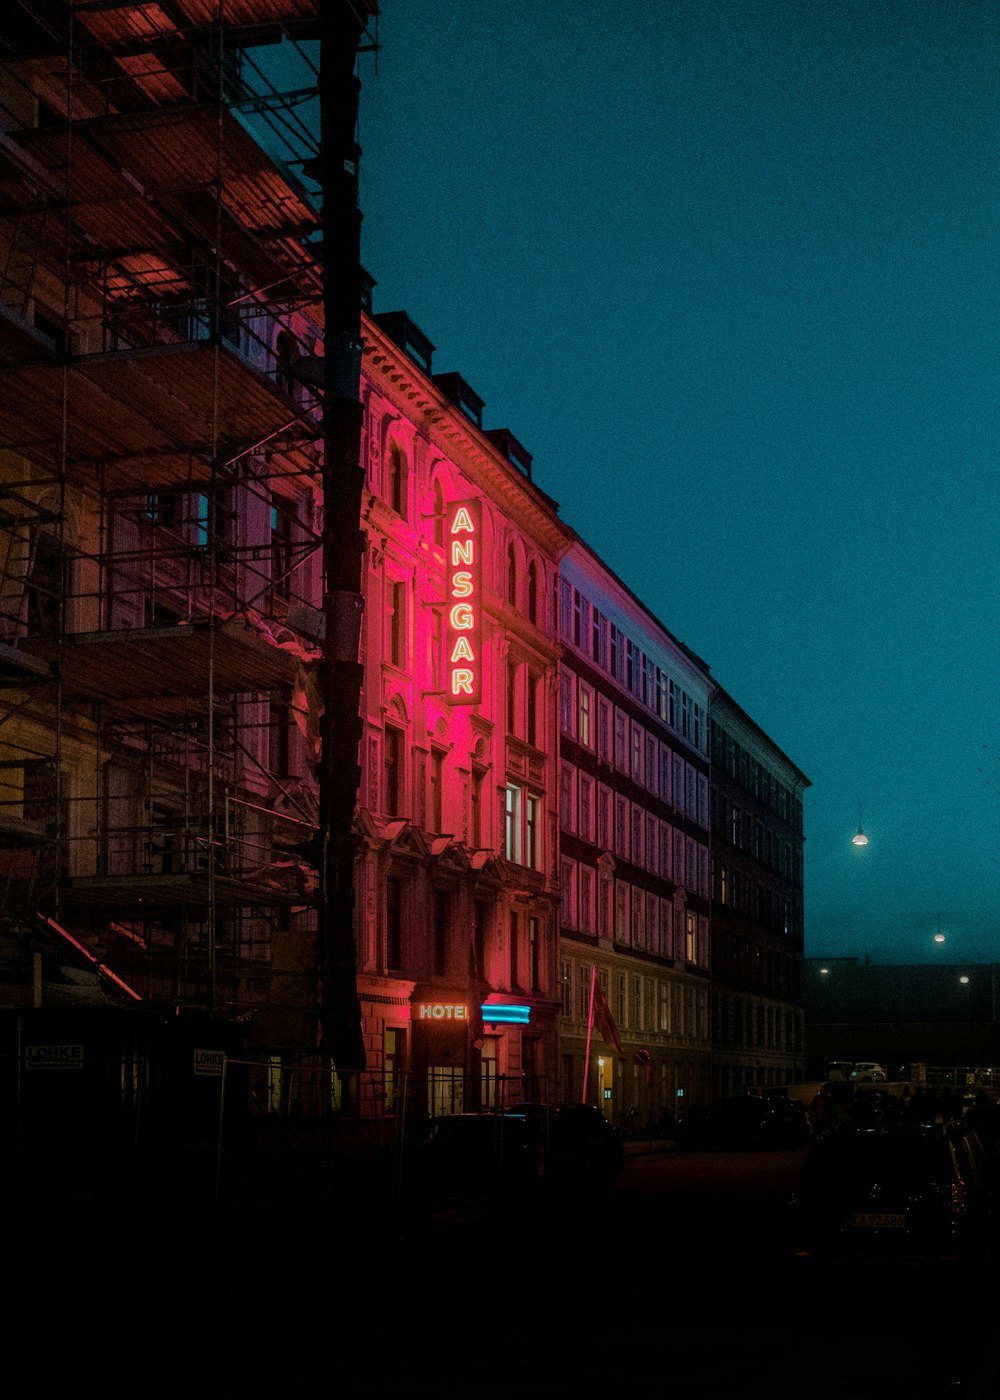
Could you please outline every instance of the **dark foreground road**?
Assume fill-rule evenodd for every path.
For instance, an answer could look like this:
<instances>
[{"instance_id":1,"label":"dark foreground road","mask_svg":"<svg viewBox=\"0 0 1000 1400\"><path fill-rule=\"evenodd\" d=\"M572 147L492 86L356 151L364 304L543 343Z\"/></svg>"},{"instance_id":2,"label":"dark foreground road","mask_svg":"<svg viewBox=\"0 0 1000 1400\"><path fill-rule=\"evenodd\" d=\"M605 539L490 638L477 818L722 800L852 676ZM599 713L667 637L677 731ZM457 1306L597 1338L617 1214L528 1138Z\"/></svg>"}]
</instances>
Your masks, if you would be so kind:
<instances>
[{"instance_id":1,"label":"dark foreground road","mask_svg":"<svg viewBox=\"0 0 1000 1400\"><path fill-rule=\"evenodd\" d=\"M228 1244L177 1231L150 1256L119 1222L108 1221L87 1240L49 1241L45 1264L23 1269L8 1320L35 1393L143 1397L300 1397L513 1400L592 1396L646 1400L991 1400L1000 1393L975 1376L988 1328L992 1284L973 1278L880 1270L833 1276L795 1267L779 1247L779 1206L800 1154L663 1154L631 1158L616 1187L525 1205L473 1195L451 1199L372 1234L351 1200L328 1219L251 1220Z\"/></svg>"}]
</instances>

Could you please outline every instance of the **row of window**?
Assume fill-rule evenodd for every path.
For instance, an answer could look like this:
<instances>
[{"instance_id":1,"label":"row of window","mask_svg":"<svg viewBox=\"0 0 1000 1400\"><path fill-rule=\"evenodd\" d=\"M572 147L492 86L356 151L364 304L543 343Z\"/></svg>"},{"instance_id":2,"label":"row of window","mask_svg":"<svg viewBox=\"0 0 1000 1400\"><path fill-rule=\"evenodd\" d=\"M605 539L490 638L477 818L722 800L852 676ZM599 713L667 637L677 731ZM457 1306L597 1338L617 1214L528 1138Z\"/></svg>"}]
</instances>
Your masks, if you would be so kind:
<instances>
[{"instance_id":1,"label":"row of window","mask_svg":"<svg viewBox=\"0 0 1000 1400\"><path fill-rule=\"evenodd\" d=\"M713 968L717 974L735 976L759 989L786 996L796 996L801 989L800 962L792 953L763 945L758 938L738 935L717 925L713 930L712 954Z\"/></svg>"},{"instance_id":2,"label":"row of window","mask_svg":"<svg viewBox=\"0 0 1000 1400\"><path fill-rule=\"evenodd\" d=\"M560 823L563 830L633 863L680 883L689 883L690 856L685 854L683 833L658 818L650 811L565 761L560 766ZM701 776L688 769L690 781L688 791L695 813L699 813L707 797L707 785ZM691 846L700 845L691 838L686 838ZM687 807L681 805L678 809L683 816Z\"/></svg>"},{"instance_id":3,"label":"row of window","mask_svg":"<svg viewBox=\"0 0 1000 1400\"><path fill-rule=\"evenodd\" d=\"M613 972L610 976L602 970L598 977L619 1030L635 1033L646 1031L661 1033L690 1043L707 1044L709 1031L708 1022L709 1009L707 989L686 983L679 978L657 977L643 973ZM582 1028L588 1024L591 1012L592 964L567 957L561 961L562 1013L565 1019Z\"/></svg>"},{"instance_id":4,"label":"row of window","mask_svg":"<svg viewBox=\"0 0 1000 1400\"><path fill-rule=\"evenodd\" d=\"M707 727L704 707L668 675L594 605L566 580L560 580L560 636L580 651L594 664L614 678L639 702L657 714L659 718L700 752L707 752Z\"/></svg>"},{"instance_id":5,"label":"row of window","mask_svg":"<svg viewBox=\"0 0 1000 1400\"><path fill-rule=\"evenodd\" d=\"M522 575L517 546L513 542L508 546L504 590L506 600L521 611L536 626L542 623L544 603L544 572L539 560L529 559ZM410 473L405 454L399 444L393 444L388 451L385 470L384 499L391 509L403 519L409 519L409 485ZM433 484L433 539L437 546L444 547L446 508L443 486L439 478Z\"/></svg>"},{"instance_id":6,"label":"row of window","mask_svg":"<svg viewBox=\"0 0 1000 1400\"><path fill-rule=\"evenodd\" d=\"M506 715L507 731L539 749L545 749L546 739L543 672L512 657L507 664L506 691ZM407 671L409 658L408 632L408 581L387 576L385 582L382 656L384 661L401 671ZM431 608L426 611L427 676L429 690L439 690L444 686L445 620L442 610Z\"/></svg>"},{"instance_id":7,"label":"row of window","mask_svg":"<svg viewBox=\"0 0 1000 1400\"><path fill-rule=\"evenodd\" d=\"M712 789L712 826L715 831L729 840L734 848L751 856L754 860L790 880L795 878L801 884L802 870L802 851L793 850L792 845L755 818L753 814L728 802L724 795Z\"/></svg>"},{"instance_id":8,"label":"row of window","mask_svg":"<svg viewBox=\"0 0 1000 1400\"><path fill-rule=\"evenodd\" d=\"M548 986L544 932L540 918L511 910L505 915L503 928L495 928L487 950L487 931L496 916L484 901L474 902L472 938L465 919L458 916L458 909L466 907L464 900L457 902L451 890L441 887L432 890L429 929L423 919L417 921L411 903L413 884L400 875L389 875L386 880L386 917L378 947L373 950L375 964L381 971L396 972L419 965L426 975L465 981L473 964L477 979L527 993L546 993Z\"/></svg>"},{"instance_id":9,"label":"row of window","mask_svg":"<svg viewBox=\"0 0 1000 1400\"><path fill-rule=\"evenodd\" d=\"M605 697L594 693L593 686L566 669L560 672L560 728L562 733L597 756L598 761L623 774L704 828L708 826L708 779L680 755L658 740L656 736Z\"/></svg>"},{"instance_id":10,"label":"row of window","mask_svg":"<svg viewBox=\"0 0 1000 1400\"><path fill-rule=\"evenodd\" d=\"M714 878L714 899L736 912L742 912L755 921L786 936L798 935L801 931L801 914L799 905L743 872L732 870L724 864L713 864Z\"/></svg>"},{"instance_id":11,"label":"row of window","mask_svg":"<svg viewBox=\"0 0 1000 1400\"><path fill-rule=\"evenodd\" d=\"M803 826L803 808L801 798L778 779L714 719L710 721L711 743L711 756L713 764L721 768L764 806L776 813L780 819L793 825L795 831L801 833Z\"/></svg>"},{"instance_id":12,"label":"row of window","mask_svg":"<svg viewBox=\"0 0 1000 1400\"><path fill-rule=\"evenodd\" d=\"M655 955L704 967L708 966L708 919L690 910L676 906L672 899L659 896L587 864L563 856L560 867L561 923L566 928L599 935Z\"/></svg>"},{"instance_id":13,"label":"row of window","mask_svg":"<svg viewBox=\"0 0 1000 1400\"><path fill-rule=\"evenodd\" d=\"M743 998L720 996L715 1003L713 1018L713 1040L715 1044L740 1049L763 1050L799 1054L802 1049L801 1023L792 1009L751 1001Z\"/></svg>"}]
</instances>

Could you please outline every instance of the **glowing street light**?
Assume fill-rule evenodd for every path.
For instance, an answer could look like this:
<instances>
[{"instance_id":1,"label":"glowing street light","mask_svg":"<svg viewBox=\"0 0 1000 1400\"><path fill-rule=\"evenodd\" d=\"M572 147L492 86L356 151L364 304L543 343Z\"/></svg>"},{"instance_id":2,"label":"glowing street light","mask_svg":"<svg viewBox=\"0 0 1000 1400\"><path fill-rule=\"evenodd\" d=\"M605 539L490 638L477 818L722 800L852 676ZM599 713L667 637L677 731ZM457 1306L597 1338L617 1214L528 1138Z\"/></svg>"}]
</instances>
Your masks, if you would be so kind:
<instances>
[{"instance_id":1,"label":"glowing street light","mask_svg":"<svg viewBox=\"0 0 1000 1400\"><path fill-rule=\"evenodd\" d=\"M946 941L946 936L939 928L938 931L934 933L933 940L935 943L942 944Z\"/></svg>"},{"instance_id":2,"label":"glowing street light","mask_svg":"<svg viewBox=\"0 0 1000 1400\"><path fill-rule=\"evenodd\" d=\"M852 838L852 844L856 847L866 847L869 843L869 838L864 832L859 821L858 831Z\"/></svg>"}]
</instances>

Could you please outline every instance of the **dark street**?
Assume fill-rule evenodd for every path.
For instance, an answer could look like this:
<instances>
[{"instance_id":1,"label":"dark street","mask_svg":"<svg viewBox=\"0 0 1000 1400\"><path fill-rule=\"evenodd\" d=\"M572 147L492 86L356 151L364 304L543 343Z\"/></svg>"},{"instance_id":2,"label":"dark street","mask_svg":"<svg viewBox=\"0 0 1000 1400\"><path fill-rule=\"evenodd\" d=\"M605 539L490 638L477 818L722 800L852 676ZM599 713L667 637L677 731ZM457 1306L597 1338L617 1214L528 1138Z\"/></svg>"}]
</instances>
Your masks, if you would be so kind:
<instances>
[{"instance_id":1,"label":"dark street","mask_svg":"<svg viewBox=\"0 0 1000 1400\"><path fill-rule=\"evenodd\" d=\"M630 1156L619 1182L609 1190L544 1201L503 1203L469 1194L381 1239L353 1227L350 1208L331 1227L329 1251L319 1232L290 1224L275 1231L250 1221L242 1246L216 1252L192 1237L155 1266L105 1245L102 1285L63 1293L74 1305L63 1310L73 1342L36 1350L31 1368L42 1390L67 1383L108 1396L280 1396L322 1390L355 1397L554 1397L592 1395L709 1400L941 1400L951 1382L964 1378L963 1400L986 1400L993 1390L971 1387L984 1336L981 1280L921 1270L811 1271L782 1255L780 1206L802 1152L686 1153L671 1150ZM42 1279L35 1280L29 1310L37 1318Z\"/></svg>"}]
</instances>

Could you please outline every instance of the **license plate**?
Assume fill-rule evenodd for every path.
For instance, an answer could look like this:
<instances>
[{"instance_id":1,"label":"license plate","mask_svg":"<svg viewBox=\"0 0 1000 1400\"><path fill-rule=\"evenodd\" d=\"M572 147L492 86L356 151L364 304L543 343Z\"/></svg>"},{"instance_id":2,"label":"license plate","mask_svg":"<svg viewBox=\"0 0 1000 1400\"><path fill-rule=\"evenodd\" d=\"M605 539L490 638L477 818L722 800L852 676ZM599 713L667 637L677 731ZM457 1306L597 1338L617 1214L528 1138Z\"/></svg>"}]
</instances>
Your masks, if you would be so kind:
<instances>
[{"instance_id":1,"label":"license plate","mask_svg":"<svg viewBox=\"0 0 1000 1400\"><path fill-rule=\"evenodd\" d=\"M861 1212L852 1214L851 1219L852 1226L862 1228L887 1229L905 1229L905 1214L901 1212Z\"/></svg>"}]
</instances>

